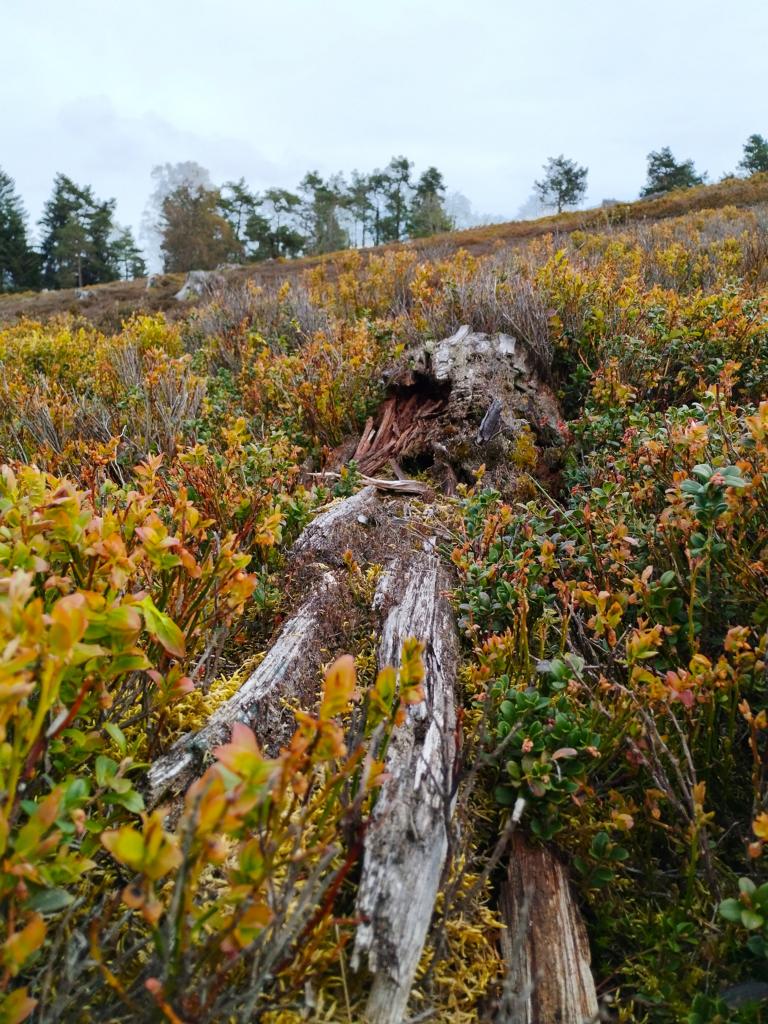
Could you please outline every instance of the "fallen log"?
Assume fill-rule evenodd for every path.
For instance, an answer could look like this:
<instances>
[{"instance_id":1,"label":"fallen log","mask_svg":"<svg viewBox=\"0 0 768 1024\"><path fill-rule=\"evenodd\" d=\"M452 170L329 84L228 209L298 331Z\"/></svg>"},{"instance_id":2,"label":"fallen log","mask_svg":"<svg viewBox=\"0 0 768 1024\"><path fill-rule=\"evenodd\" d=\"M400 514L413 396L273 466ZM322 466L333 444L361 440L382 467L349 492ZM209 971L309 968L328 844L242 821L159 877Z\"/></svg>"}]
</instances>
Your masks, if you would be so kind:
<instances>
[{"instance_id":1,"label":"fallen log","mask_svg":"<svg viewBox=\"0 0 768 1024\"><path fill-rule=\"evenodd\" d=\"M276 753L290 738L295 726L294 718L285 704L287 697L311 706L316 698L321 652L327 643L328 620L341 601L343 588L340 576L330 568L341 564L343 551L350 546L357 546L353 538L363 530L378 500L375 487L368 487L349 498L335 503L306 527L292 548L292 559L306 563L302 567L308 596L283 626L262 662L235 694L217 709L201 730L183 737L149 768L145 786L145 801L150 808L164 799L181 794L204 770L213 748L228 740L234 723L243 722L251 726L269 753Z\"/></svg>"},{"instance_id":2,"label":"fallen log","mask_svg":"<svg viewBox=\"0 0 768 1024\"><path fill-rule=\"evenodd\" d=\"M502 938L502 949L506 965L505 992L497 1024L588 1024L598 1019L598 1006L594 982L590 967L590 950L584 922L572 896L565 866L548 847L531 845L519 832L512 835L507 876L501 887L500 908L505 927Z\"/></svg>"},{"instance_id":3,"label":"fallen log","mask_svg":"<svg viewBox=\"0 0 768 1024\"><path fill-rule=\"evenodd\" d=\"M398 663L403 640L414 635L425 643L425 702L410 708L406 721L394 732L386 756L387 780L379 795L365 842L363 866L356 908L363 921L356 933L352 967L358 969L365 963L373 978L365 1016L369 1024L398 1024L403 1021L413 981L431 921L447 853L453 799L456 752L456 724L454 689L458 663L458 644L455 623L445 591L449 581L436 555L425 552L397 562L381 579L374 603L387 611L378 651L378 666Z\"/></svg>"},{"instance_id":4,"label":"fallen log","mask_svg":"<svg viewBox=\"0 0 768 1024\"><path fill-rule=\"evenodd\" d=\"M147 773L145 800L150 809L166 798L178 796L203 772L214 747L229 741L234 722L243 722L251 726L272 753L289 740L295 726L293 716L284 705L285 698L296 694L301 680L307 679L307 663L313 660L309 655L323 646L326 613L337 598L340 587L336 575L326 571L318 582L312 595L285 624L275 642L257 669L233 696L217 709L202 729L179 740L166 755L154 762Z\"/></svg>"}]
</instances>

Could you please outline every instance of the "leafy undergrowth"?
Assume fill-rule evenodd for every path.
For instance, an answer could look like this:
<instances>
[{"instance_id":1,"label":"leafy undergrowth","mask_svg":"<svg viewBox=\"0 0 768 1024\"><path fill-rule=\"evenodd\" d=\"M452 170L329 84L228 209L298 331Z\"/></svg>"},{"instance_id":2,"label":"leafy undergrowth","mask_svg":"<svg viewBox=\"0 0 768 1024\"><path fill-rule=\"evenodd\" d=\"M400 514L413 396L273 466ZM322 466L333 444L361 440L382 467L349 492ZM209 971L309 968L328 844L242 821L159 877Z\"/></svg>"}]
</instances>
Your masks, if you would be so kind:
<instances>
[{"instance_id":1,"label":"leafy undergrowth","mask_svg":"<svg viewBox=\"0 0 768 1024\"><path fill-rule=\"evenodd\" d=\"M566 300L559 305L560 340L574 373L563 384L567 400L583 412L571 423L574 447L559 496L540 492L534 501L507 505L480 484L462 503L466 541L453 552L461 577L461 622L473 650L473 691L486 701L497 801L505 807L524 797L529 830L565 851L586 910L596 974L620 1021L751 1021L764 1019L768 911L764 843L768 838L766 629L768 625L768 408L763 350L768 337L764 291L735 276L712 289L638 290L636 281L579 273L564 259L550 268L580 321L584 292L592 290L588 317L569 338Z\"/></svg>"},{"instance_id":2,"label":"leafy undergrowth","mask_svg":"<svg viewBox=\"0 0 768 1024\"><path fill-rule=\"evenodd\" d=\"M312 515L333 496L321 473L337 445L355 434L381 398L382 371L411 339L443 336L461 325L513 332L528 344L560 395L572 444L563 477L529 478L506 500L478 485L460 497L444 525L456 535L457 603L466 640L465 777L444 888L418 977L411 1011L456 1022L490 1018L501 987L495 878L487 863L512 803L524 796L523 827L567 856L587 919L598 986L617 1020L756 1021L762 1012L745 1004L767 978L768 902L763 846L768 839L765 714L768 545L768 234L760 207L699 212L661 223L570 234L561 247L550 237L479 259L463 252L427 260L411 249L320 265L292 287L227 289L182 322L136 315L111 336L75 319L16 325L0 332L0 1002L0 1021L45 1020L359 1020L366 985L349 968L356 877L388 734L421 685L419 647L409 646L400 675L373 676L370 641L341 661L330 668L315 713L299 715L294 740L272 760L239 728L180 806L148 812L141 796L145 766L234 692L284 616L284 553ZM345 470L334 493L350 493L358 477ZM538 457L546 469L546 431L540 430Z\"/></svg>"}]
</instances>

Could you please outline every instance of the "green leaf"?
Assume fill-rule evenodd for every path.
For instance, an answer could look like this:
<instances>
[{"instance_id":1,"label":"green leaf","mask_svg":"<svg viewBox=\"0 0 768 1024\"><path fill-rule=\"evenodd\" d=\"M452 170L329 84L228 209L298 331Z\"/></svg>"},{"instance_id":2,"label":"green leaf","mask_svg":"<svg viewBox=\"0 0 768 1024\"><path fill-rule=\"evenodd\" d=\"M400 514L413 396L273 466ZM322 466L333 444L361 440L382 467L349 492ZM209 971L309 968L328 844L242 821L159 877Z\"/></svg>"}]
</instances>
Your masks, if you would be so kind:
<instances>
[{"instance_id":1,"label":"green leaf","mask_svg":"<svg viewBox=\"0 0 768 1024\"><path fill-rule=\"evenodd\" d=\"M25 905L27 909L37 911L44 914L51 913L64 909L74 901L73 895L61 888L48 889L36 893L27 900Z\"/></svg>"},{"instance_id":2,"label":"green leaf","mask_svg":"<svg viewBox=\"0 0 768 1024\"><path fill-rule=\"evenodd\" d=\"M494 791L494 796L497 802L502 806L513 806L517 798L517 793L511 786L497 786Z\"/></svg>"},{"instance_id":3,"label":"green leaf","mask_svg":"<svg viewBox=\"0 0 768 1024\"><path fill-rule=\"evenodd\" d=\"M96 757L95 768L95 775L98 787L103 787L108 786L118 769L118 764L112 759L103 755Z\"/></svg>"},{"instance_id":4,"label":"green leaf","mask_svg":"<svg viewBox=\"0 0 768 1024\"><path fill-rule=\"evenodd\" d=\"M168 653L177 658L183 658L186 652L184 635L180 629L169 616L157 609L150 596L146 596L140 603L144 616L145 626L150 635L160 643Z\"/></svg>"},{"instance_id":5,"label":"green leaf","mask_svg":"<svg viewBox=\"0 0 768 1024\"><path fill-rule=\"evenodd\" d=\"M729 898L722 901L719 906L719 913L725 920L738 923L741 919L741 913L742 907L739 901L733 898Z\"/></svg>"},{"instance_id":6,"label":"green leaf","mask_svg":"<svg viewBox=\"0 0 768 1024\"><path fill-rule=\"evenodd\" d=\"M762 916L749 909L743 909L741 912L741 922L747 929L752 930L759 928L763 925L764 919Z\"/></svg>"},{"instance_id":7,"label":"green leaf","mask_svg":"<svg viewBox=\"0 0 768 1024\"><path fill-rule=\"evenodd\" d=\"M613 881L614 877L613 871L608 868L597 868L592 873L589 880L591 887L599 888Z\"/></svg>"},{"instance_id":8,"label":"green leaf","mask_svg":"<svg viewBox=\"0 0 768 1024\"><path fill-rule=\"evenodd\" d=\"M115 742L121 754L125 754L127 745L126 737L120 728L115 723L107 722L104 726L105 730Z\"/></svg>"},{"instance_id":9,"label":"green leaf","mask_svg":"<svg viewBox=\"0 0 768 1024\"><path fill-rule=\"evenodd\" d=\"M145 808L145 804L141 794L134 790L130 790L121 794L116 794L111 797L109 802L113 802L120 805L130 812L136 814L141 813Z\"/></svg>"}]
</instances>

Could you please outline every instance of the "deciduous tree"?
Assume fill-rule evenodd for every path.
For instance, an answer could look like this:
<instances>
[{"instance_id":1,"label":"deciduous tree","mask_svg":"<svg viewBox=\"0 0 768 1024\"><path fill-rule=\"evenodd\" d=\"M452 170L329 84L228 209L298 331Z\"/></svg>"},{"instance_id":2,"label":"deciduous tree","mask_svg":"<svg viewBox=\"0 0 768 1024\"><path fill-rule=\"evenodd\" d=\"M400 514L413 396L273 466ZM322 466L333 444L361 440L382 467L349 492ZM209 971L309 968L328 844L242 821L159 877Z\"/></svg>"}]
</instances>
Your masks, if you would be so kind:
<instances>
[{"instance_id":1,"label":"deciduous tree","mask_svg":"<svg viewBox=\"0 0 768 1024\"><path fill-rule=\"evenodd\" d=\"M220 193L215 189L182 185L167 195L162 204L161 235L161 248L165 270L169 272L182 272L194 269L214 269L219 263L242 259L242 247L229 220L222 215L220 208Z\"/></svg>"}]
</instances>

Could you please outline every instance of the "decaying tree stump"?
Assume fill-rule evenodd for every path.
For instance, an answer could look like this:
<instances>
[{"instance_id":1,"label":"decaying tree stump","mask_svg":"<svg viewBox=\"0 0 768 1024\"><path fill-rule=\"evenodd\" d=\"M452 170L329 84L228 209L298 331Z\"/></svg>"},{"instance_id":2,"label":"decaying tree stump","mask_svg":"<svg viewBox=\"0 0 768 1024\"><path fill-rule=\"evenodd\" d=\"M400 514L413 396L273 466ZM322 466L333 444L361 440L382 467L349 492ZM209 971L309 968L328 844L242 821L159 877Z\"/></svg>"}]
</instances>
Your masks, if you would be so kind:
<instances>
[{"instance_id":1,"label":"decaying tree stump","mask_svg":"<svg viewBox=\"0 0 768 1024\"><path fill-rule=\"evenodd\" d=\"M392 460L430 471L440 485L450 492L457 482L473 482L475 470L485 464L488 482L506 494L513 489L519 474L512 457L515 443L526 426L549 445L557 441L560 417L557 401L530 350L511 335L474 333L465 325L449 338L407 349L397 366L387 374L387 395L377 415L368 420L352 457L363 474L375 474Z\"/></svg>"},{"instance_id":2,"label":"decaying tree stump","mask_svg":"<svg viewBox=\"0 0 768 1024\"><path fill-rule=\"evenodd\" d=\"M507 969L504 1003L498 1024L588 1024L598 1019L598 1006L594 982L590 968L590 951L584 923L572 897L565 867L548 848L529 844L518 832L512 838L507 877L501 888L500 907L505 926L502 943Z\"/></svg>"}]
</instances>

